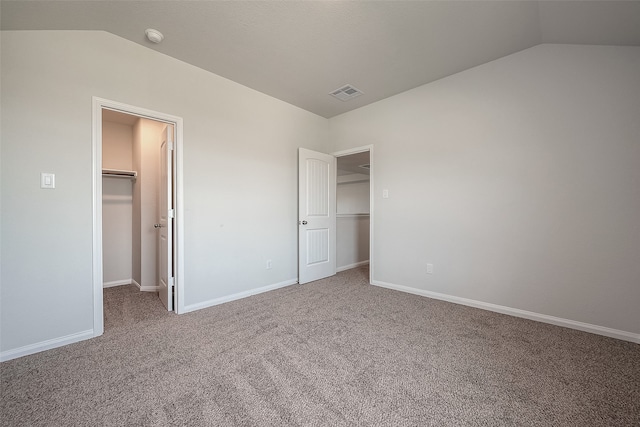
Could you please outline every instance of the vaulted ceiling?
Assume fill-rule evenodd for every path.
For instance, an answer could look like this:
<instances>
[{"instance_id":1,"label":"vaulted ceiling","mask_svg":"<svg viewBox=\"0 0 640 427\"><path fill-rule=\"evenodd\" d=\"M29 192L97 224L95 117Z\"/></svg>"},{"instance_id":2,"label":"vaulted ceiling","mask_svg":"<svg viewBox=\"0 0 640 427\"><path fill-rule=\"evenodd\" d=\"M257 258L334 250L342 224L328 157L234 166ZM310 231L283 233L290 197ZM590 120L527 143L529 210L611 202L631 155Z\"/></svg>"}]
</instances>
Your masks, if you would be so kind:
<instances>
[{"instance_id":1,"label":"vaulted ceiling","mask_svg":"<svg viewBox=\"0 0 640 427\"><path fill-rule=\"evenodd\" d=\"M438 79L542 43L604 44L609 45L640 45L640 1L316 1L53 1L1 1L0 6L1 30L103 30L163 53L325 117L331 117ZM330 97L329 92L349 83L365 94L346 102ZM145 39L145 28L154 28L165 34L164 42L156 45Z\"/></svg>"}]
</instances>

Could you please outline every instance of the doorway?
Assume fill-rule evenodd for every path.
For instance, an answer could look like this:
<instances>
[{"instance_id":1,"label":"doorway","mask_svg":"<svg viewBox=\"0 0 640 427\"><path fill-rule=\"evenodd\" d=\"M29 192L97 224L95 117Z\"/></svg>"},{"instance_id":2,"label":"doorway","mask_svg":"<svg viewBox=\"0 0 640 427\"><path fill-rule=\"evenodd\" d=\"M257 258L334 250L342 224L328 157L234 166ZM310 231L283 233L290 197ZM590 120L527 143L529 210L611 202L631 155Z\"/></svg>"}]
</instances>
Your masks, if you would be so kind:
<instances>
[{"instance_id":1,"label":"doorway","mask_svg":"<svg viewBox=\"0 0 640 427\"><path fill-rule=\"evenodd\" d=\"M102 335L104 328L103 287L132 283L142 291L168 293L159 297L168 311L182 312L183 265L182 250L182 118L94 97L93 113L94 219L93 283L94 295L94 336Z\"/></svg>"},{"instance_id":2,"label":"doorway","mask_svg":"<svg viewBox=\"0 0 640 427\"><path fill-rule=\"evenodd\" d=\"M371 266L372 252L371 248L372 218L372 207L371 154L372 147L364 147L335 153L337 160L336 172L337 176L336 185L336 231L337 255L336 270L338 272L370 264L370 282L371 280Z\"/></svg>"},{"instance_id":3,"label":"doorway","mask_svg":"<svg viewBox=\"0 0 640 427\"><path fill-rule=\"evenodd\" d=\"M298 148L298 283L303 284L336 274L336 272L369 264L369 283L373 276L373 174L373 145L333 153L329 155L302 148Z\"/></svg>"}]
</instances>

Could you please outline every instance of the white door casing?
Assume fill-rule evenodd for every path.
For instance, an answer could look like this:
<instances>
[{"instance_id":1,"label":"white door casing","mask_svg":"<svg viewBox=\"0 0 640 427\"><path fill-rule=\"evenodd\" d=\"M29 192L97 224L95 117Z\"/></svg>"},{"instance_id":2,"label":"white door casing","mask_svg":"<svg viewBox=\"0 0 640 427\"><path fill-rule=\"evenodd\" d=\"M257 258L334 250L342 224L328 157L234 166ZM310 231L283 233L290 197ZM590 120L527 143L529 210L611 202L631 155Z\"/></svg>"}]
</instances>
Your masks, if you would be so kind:
<instances>
[{"instance_id":1,"label":"white door casing","mask_svg":"<svg viewBox=\"0 0 640 427\"><path fill-rule=\"evenodd\" d=\"M92 333L94 337L102 335L104 331L103 286L102 237L102 109L109 109L170 124L174 127L174 189L175 193L173 198L175 206L174 233L174 255L173 264L174 268L175 306L176 313L180 314L184 312L184 243L183 152L183 119L180 117L123 103L94 96L92 100L92 149L93 237L92 253L93 325Z\"/></svg>"},{"instance_id":2,"label":"white door casing","mask_svg":"<svg viewBox=\"0 0 640 427\"><path fill-rule=\"evenodd\" d=\"M173 175L172 171L173 159L173 126L166 126L163 132L163 136L160 148L161 152L160 179L159 222L156 226L159 233L157 242L159 258L158 266L159 270L158 274L159 282L159 297L165 307L170 311L174 311L173 296L173 285L174 281L173 266L173 220L174 216L173 195Z\"/></svg>"},{"instance_id":3,"label":"white door casing","mask_svg":"<svg viewBox=\"0 0 640 427\"><path fill-rule=\"evenodd\" d=\"M299 147L299 161L298 165L299 179L299 213L298 218L299 236L299 283L303 284L336 274L336 157Z\"/></svg>"}]
</instances>

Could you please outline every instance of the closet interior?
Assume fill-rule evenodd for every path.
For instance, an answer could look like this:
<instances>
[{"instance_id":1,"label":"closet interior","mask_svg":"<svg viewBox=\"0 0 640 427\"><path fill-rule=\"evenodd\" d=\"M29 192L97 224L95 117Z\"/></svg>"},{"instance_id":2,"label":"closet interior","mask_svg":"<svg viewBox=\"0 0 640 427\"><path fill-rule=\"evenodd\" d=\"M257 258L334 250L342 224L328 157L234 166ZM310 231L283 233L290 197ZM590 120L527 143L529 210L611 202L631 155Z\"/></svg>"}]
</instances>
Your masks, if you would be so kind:
<instances>
[{"instance_id":1,"label":"closet interior","mask_svg":"<svg viewBox=\"0 0 640 427\"><path fill-rule=\"evenodd\" d=\"M102 209L103 243L103 287L134 284L142 291L156 292L158 288L158 237L154 225L157 221L159 209L160 143L166 123L156 121L115 111L104 109L102 113Z\"/></svg>"},{"instance_id":2,"label":"closet interior","mask_svg":"<svg viewBox=\"0 0 640 427\"><path fill-rule=\"evenodd\" d=\"M367 151L359 153L337 157L337 187L336 196L337 222L336 240L337 272L369 264L370 226L370 153Z\"/></svg>"}]
</instances>

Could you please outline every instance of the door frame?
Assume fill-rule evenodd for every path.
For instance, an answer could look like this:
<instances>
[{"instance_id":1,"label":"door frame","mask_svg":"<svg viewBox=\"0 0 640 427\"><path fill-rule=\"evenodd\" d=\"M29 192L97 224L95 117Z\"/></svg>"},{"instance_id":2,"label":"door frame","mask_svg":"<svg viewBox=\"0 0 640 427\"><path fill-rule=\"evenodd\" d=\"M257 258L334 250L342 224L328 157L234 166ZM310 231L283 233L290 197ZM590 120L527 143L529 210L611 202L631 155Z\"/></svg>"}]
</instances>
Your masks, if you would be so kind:
<instances>
[{"instance_id":1,"label":"door frame","mask_svg":"<svg viewBox=\"0 0 640 427\"><path fill-rule=\"evenodd\" d=\"M337 158L369 151L369 162L370 166L369 181L369 191L370 209L369 218L370 222L369 239L369 284L372 284L374 276L374 216L374 148L374 144L368 145L337 151L330 154Z\"/></svg>"},{"instance_id":2,"label":"door frame","mask_svg":"<svg viewBox=\"0 0 640 427\"><path fill-rule=\"evenodd\" d=\"M102 222L102 109L108 109L173 125L175 130L175 162L174 181L175 213L174 230L175 238L173 242L174 251L175 303L174 311L179 314L184 313L184 209L183 186L183 118L94 96L92 100L92 168L93 220L92 275L94 317L93 326L93 337L102 335L104 331L103 296L103 257Z\"/></svg>"}]
</instances>

